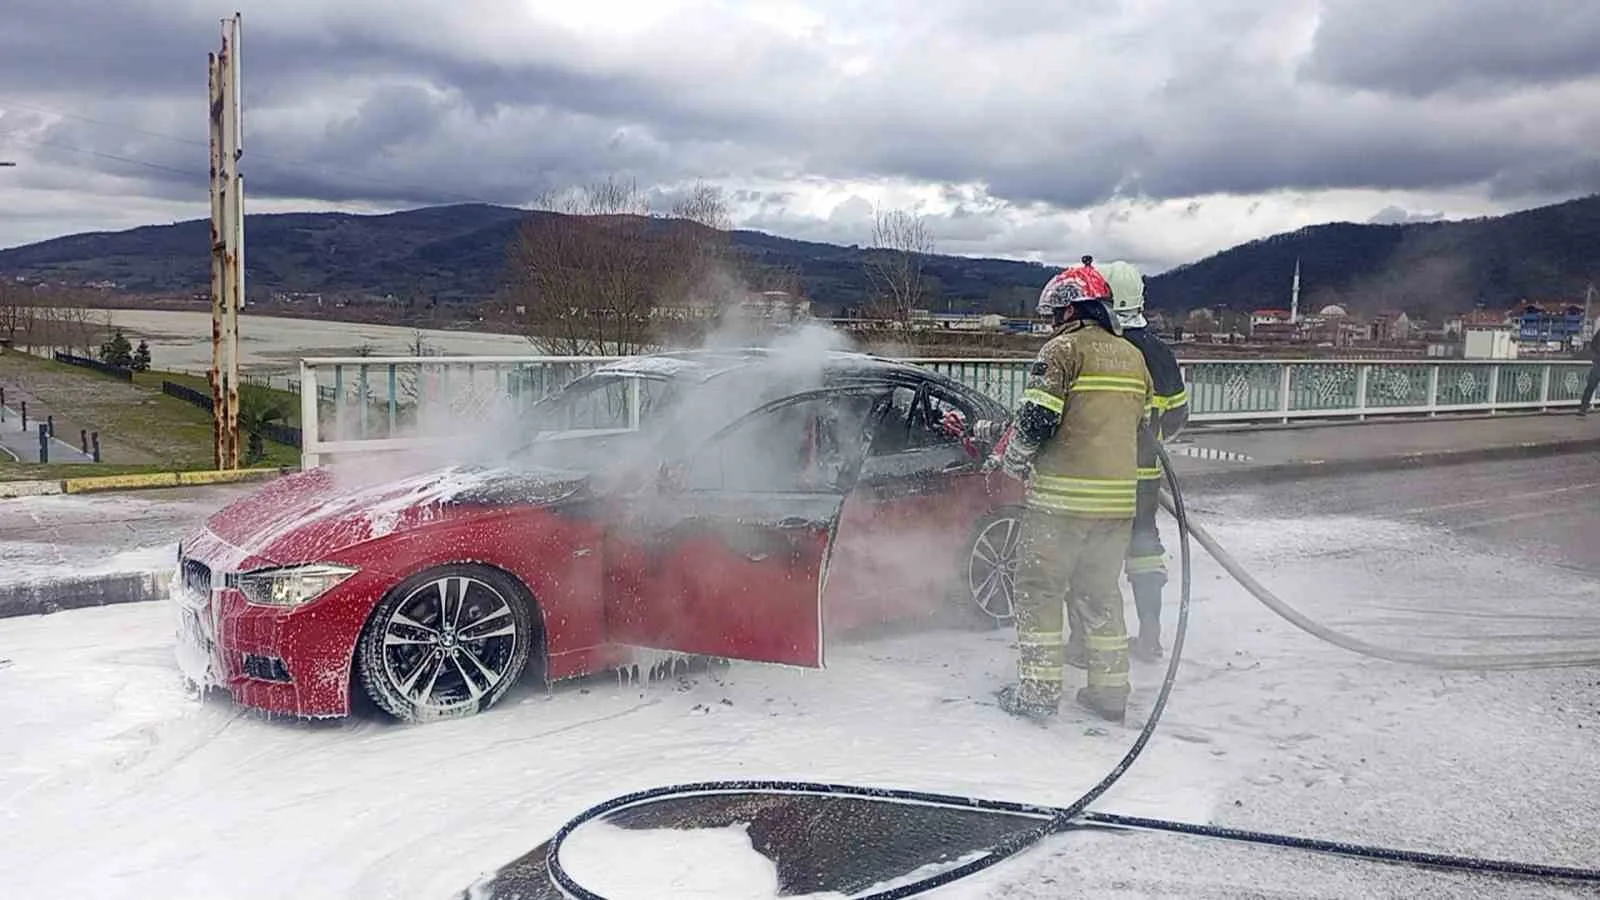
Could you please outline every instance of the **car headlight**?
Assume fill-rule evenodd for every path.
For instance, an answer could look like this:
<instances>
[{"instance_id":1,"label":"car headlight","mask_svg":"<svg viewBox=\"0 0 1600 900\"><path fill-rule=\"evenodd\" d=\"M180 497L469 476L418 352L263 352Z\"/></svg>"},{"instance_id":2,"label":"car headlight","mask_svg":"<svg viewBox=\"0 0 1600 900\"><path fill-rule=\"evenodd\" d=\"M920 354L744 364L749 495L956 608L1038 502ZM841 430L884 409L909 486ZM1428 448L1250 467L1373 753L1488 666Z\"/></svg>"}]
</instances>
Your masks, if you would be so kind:
<instances>
[{"instance_id":1,"label":"car headlight","mask_svg":"<svg viewBox=\"0 0 1600 900\"><path fill-rule=\"evenodd\" d=\"M281 607L294 607L307 604L356 573L357 569L329 564L306 565L253 571L236 574L233 579L235 585L251 604Z\"/></svg>"}]
</instances>

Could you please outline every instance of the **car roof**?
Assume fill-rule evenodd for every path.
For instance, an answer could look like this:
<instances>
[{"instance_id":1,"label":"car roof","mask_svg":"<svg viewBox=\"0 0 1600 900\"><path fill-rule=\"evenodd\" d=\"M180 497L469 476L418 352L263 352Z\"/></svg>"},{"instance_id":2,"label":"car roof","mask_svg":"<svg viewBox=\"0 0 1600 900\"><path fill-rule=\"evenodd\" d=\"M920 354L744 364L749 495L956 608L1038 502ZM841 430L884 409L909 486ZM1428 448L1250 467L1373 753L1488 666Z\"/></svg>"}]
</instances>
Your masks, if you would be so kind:
<instances>
[{"instance_id":1,"label":"car roof","mask_svg":"<svg viewBox=\"0 0 1600 900\"><path fill-rule=\"evenodd\" d=\"M797 356L820 359L829 375L865 376L878 375L883 376L898 375L923 379L946 380L924 367L871 354L853 351L827 351L817 354L798 354L770 348L739 348L667 352L629 357L600 366L595 372L663 377L696 381L705 381L742 370L754 369Z\"/></svg>"},{"instance_id":2,"label":"car roof","mask_svg":"<svg viewBox=\"0 0 1600 900\"><path fill-rule=\"evenodd\" d=\"M984 415L1002 417L1006 415L1005 406L986 393L925 366L857 351L792 352L779 349L747 347L743 348L679 351L632 356L597 367L592 373L653 378L702 384L716 380L720 383L728 377L799 357L808 361L821 358L824 384L838 385L865 382L916 384L929 381L964 397L977 405Z\"/></svg>"}]
</instances>

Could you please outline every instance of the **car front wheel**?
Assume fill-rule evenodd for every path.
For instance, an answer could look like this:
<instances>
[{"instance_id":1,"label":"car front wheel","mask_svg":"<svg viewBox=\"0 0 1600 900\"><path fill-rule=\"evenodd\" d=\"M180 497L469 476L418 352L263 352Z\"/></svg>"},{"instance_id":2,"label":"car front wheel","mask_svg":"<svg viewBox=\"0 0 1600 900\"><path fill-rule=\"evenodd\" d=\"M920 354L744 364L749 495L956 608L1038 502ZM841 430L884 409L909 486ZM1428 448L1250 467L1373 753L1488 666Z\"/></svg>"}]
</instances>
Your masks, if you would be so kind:
<instances>
[{"instance_id":1,"label":"car front wheel","mask_svg":"<svg viewBox=\"0 0 1600 900\"><path fill-rule=\"evenodd\" d=\"M387 593L370 618L359 643L357 664L364 689L379 708L404 721L427 721L468 716L489 708L519 679L535 647L536 630L531 601L517 581L494 569L462 565L437 568L412 576Z\"/></svg>"}]
</instances>

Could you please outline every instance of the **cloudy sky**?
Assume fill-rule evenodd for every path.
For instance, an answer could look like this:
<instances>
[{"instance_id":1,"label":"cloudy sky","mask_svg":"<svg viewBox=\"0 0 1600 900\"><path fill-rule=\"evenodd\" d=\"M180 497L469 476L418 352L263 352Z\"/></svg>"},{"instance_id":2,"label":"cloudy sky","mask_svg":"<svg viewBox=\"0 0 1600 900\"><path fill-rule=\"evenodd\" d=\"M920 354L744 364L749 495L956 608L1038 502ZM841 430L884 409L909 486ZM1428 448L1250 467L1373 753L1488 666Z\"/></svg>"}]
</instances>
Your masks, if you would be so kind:
<instances>
[{"instance_id":1,"label":"cloudy sky","mask_svg":"<svg viewBox=\"0 0 1600 900\"><path fill-rule=\"evenodd\" d=\"M375 211L471 200L525 205L544 190L621 175L670 193L700 177L728 188L740 226L840 244L869 241L873 206L918 209L930 219L939 251L1062 261L1087 252L1162 269L1255 238L1323 221L1382 221L1495 214L1600 191L1600 3L1586 0L587 0L237 0L244 17L245 175L250 211L337 209ZM19 165L0 169L0 247L86 230L106 230L206 216L206 54L220 43L219 17L236 7L195 0L7 0L0 36L0 156Z\"/></svg>"}]
</instances>

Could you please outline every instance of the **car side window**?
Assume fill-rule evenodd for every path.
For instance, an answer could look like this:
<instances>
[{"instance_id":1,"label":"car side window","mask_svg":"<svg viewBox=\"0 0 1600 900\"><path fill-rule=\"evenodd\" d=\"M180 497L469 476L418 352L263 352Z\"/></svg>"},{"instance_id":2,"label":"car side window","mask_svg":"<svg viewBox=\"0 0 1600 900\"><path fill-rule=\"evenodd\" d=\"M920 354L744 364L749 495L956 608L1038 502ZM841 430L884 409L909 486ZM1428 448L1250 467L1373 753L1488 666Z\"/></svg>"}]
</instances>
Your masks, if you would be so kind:
<instances>
[{"instance_id":1,"label":"car side window","mask_svg":"<svg viewBox=\"0 0 1600 900\"><path fill-rule=\"evenodd\" d=\"M893 389L888 409L876 425L870 454L874 458L896 454L907 450L907 426L910 421L913 401L917 392L912 388L901 386Z\"/></svg>"},{"instance_id":2,"label":"car side window","mask_svg":"<svg viewBox=\"0 0 1600 900\"><path fill-rule=\"evenodd\" d=\"M894 404L878 427L871 454L860 476L867 481L893 480L944 471L967 464L972 459L961 438L944 432L943 417L951 410L959 411L970 420L975 411L939 390L930 388L921 394L909 387L895 389Z\"/></svg>"},{"instance_id":3,"label":"car side window","mask_svg":"<svg viewBox=\"0 0 1600 900\"><path fill-rule=\"evenodd\" d=\"M946 432L942 425L945 415L954 410L970 418L971 411L955 403L935 389L929 389L911 410L909 450L960 445L961 439Z\"/></svg>"},{"instance_id":4,"label":"car side window","mask_svg":"<svg viewBox=\"0 0 1600 900\"><path fill-rule=\"evenodd\" d=\"M864 430L874 402L871 396L816 397L782 405L748 417L695 451L676 479L679 488L696 491L766 492L842 492L863 452Z\"/></svg>"}]
</instances>

